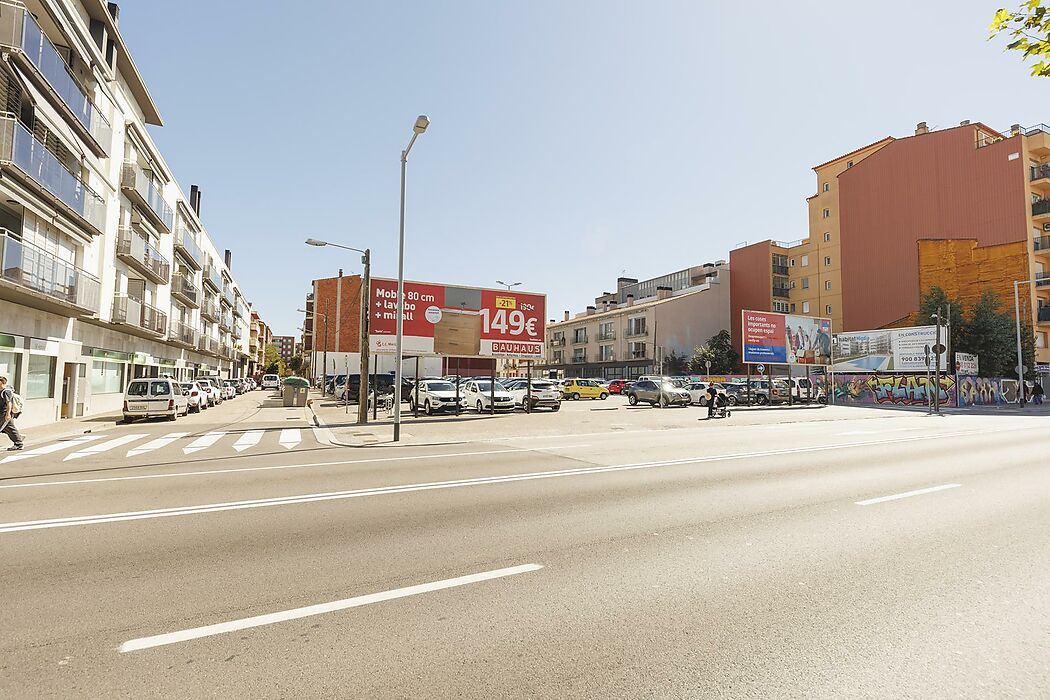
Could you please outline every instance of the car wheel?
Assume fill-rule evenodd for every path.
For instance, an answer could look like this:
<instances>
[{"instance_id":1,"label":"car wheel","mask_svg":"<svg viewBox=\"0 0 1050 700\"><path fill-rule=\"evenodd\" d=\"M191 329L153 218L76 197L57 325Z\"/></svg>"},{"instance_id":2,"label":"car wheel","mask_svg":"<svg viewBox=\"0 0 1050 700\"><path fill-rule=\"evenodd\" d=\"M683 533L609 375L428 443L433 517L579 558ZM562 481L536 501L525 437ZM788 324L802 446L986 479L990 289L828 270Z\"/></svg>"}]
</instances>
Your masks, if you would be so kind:
<instances>
[{"instance_id":1,"label":"car wheel","mask_svg":"<svg viewBox=\"0 0 1050 700\"><path fill-rule=\"evenodd\" d=\"M727 399L727 403L731 406L735 406L738 404L738 400L736 396L729 396Z\"/></svg>"},{"instance_id":2,"label":"car wheel","mask_svg":"<svg viewBox=\"0 0 1050 700\"><path fill-rule=\"evenodd\" d=\"M699 406L703 407L707 405L707 401L706 397L702 396L697 402Z\"/></svg>"},{"instance_id":3,"label":"car wheel","mask_svg":"<svg viewBox=\"0 0 1050 700\"><path fill-rule=\"evenodd\" d=\"M764 395L758 395L756 399L756 403L761 406L763 406L769 403L768 397Z\"/></svg>"},{"instance_id":4,"label":"car wheel","mask_svg":"<svg viewBox=\"0 0 1050 700\"><path fill-rule=\"evenodd\" d=\"M637 396L633 394L629 394L628 397L628 401L629 405L633 406L637 405L638 401Z\"/></svg>"},{"instance_id":5,"label":"car wheel","mask_svg":"<svg viewBox=\"0 0 1050 700\"><path fill-rule=\"evenodd\" d=\"M551 406L551 408L552 412L556 412L560 410L560 404L558 404Z\"/></svg>"},{"instance_id":6,"label":"car wheel","mask_svg":"<svg viewBox=\"0 0 1050 700\"><path fill-rule=\"evenodd\" d=\"M176 421L178 416L178 412L177 407L169 417L168 415L168 419L171 423Z\"/></svg>"},{"instance_id":7,"label":"car wheel","mask_svg":"<svg viewBox=\"0 0 1050 700\"><path fill-rule=\"evenodd\" d=\"M580 395L581 394L573 392L575 393L572 393L571 398L572 400L576 401L580 400Z\"/></svg>"},{"instance_id":8,"label":"car wheel","mask_svg":"<svg viewBox=\"0 0 1050 700\"><path fill-rule=\"evenodd\" d=\"M668 406L668 402L667 397L661 394L659 401L659 407L661 408L665 408Z\"/></svg>"},{"instance_id":9,"label":"car wheel","mask_svg":"<svg viewBox=\"0 0 1050 700\"><path fill-rule=\"evenodd\" d=\"M476 408L478 413L483 413L484 409L482 401L479 399L477 403Z\"/></svg>"},{"instance_id":10,"label":"car wheel","mask_svg":"<svg viewBox=\"0 0 1050 700\"><path fill-rule=\"evenodd\" d=\"M608 398L609 394L605 392L602 392L599 397L601 401L602 400L606 400Z\"/></svg>"},{"instance_id":11,"label":"car wheel","mask_svg":"<svg viewBox=\"0 0 1050 700\"><path fill-rule=\"evenodd\" d=\"M427 399L424 404L424 411L427 416L433 415L433 409L431 403Z\"/></svg>"}]
</instances>

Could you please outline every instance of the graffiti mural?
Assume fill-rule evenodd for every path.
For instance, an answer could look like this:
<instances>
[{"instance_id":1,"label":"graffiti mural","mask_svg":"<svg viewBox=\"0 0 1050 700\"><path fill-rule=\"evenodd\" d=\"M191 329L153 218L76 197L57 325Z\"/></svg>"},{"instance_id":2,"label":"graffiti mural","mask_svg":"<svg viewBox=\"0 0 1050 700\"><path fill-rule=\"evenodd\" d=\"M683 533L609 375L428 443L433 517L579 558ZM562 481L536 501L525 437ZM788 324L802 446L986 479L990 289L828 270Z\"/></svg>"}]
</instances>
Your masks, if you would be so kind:
<instances>
[{"instance_id":1,"label":"graffiti mural","mask_svg":"<svg viewBox=\"0 0 1050 700\"><path fill-rule=\"evenodd\" d=\"M1017 379L995 378L962 377L959 381L958 392L959 407L982 406L997 406L1017 402L1017 391L1018 383Z\"/></svg>"},{"instance_id":2,"label":"graffiti mural","mask_svg":"<svg viewBox=\"0 0 1050 700\"><path fill-rule=\"evenodd\" d=\"M926 375L904 374L836 374L834 378L834 401L836 404L922 406L928 405L935 380L927 381ZM956 379L951 376L941 376L939 390L939 400L943 405L954 406L956 399Z\"/></svg>"}]
</instances>

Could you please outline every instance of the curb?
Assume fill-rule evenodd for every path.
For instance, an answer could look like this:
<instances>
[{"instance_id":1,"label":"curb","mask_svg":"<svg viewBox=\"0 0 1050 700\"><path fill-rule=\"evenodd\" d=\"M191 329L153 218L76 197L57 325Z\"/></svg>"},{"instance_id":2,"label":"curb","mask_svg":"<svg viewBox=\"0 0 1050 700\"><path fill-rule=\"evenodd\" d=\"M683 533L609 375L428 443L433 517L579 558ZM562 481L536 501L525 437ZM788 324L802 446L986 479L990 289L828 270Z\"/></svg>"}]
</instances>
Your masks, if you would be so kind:
<instances>
[{"instance_id":1,"label":"curb","mask_svg":"<svg viewBox=\"0 0 1050 700\"><path fill-rule=\"evenodd\" d=\"M314 427L314 431L319 441L330 446L349 447L362 447L362 445L357 445L346 443L336 439L335 435L322 418L318 414L314 408L312 399L307 400L306 410L309 414L308 422L312 423Z\"/></svg>"}]
</instances>

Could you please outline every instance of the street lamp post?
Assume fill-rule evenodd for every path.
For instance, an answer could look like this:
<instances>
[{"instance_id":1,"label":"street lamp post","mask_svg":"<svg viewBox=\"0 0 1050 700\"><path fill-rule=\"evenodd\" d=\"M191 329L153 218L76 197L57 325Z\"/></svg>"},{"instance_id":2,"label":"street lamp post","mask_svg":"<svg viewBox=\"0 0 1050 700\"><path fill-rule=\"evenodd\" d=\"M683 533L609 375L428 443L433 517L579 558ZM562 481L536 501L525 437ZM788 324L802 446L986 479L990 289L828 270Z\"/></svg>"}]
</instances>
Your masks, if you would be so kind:
<instances>
[{"instance_id":1,"label":"street lamp post","mask_svg":"<svg viewBox=\"0 0 1050 700\"><path fill-rule=\"evenodd\" d=\"M1038 280L1034 279L1028 280L1015 280L1013 283L1014 287L1015 307L1016 344L1017 360L1017 364L1016 369L1019 383L1018 388L1018 400L1019 406L1024 407L1024 394L1025 390L1023 356L1021 331L1020 316L1019 289L1019 285L1037 284Z\"/></svg>"},{"instance_id":2,"label":"street lamp post","mask_svg":"<svg viewBox=\"0 0 1050 700\"><path fill-rule=\"evenodd\" d=\"M360 376L358 406L358 424L367 424L369 387L368 386L369 343L370 265L370 248L360 249L335 243L310 238L305 241L306 244L316 247L330 246L361 253L363 268L362 280L359 295L360 318L359 323L359 354L360 358L359 369ZM346 382L349 386L349 376Z\"/></svg>"},{"instance_id":3,"label":"street lamp post","mask_svg":"<svg viewBox=\"0 0 1050 700\"><path fill-rule=\"evenodd\" d=\"M501 280L497 280L496 283L507 288L507 291L511 291L515 287L519 286L523 283L521 282L508 283Z\"/></svg>"},{"instance_id":4,"label":"street lamp post","mask_svg":"<svg viewBox=\"0 0 1050 700\"><path fill-rule=\"evenodd\" d=\"M394 418L393 441L398 442L400 438L403 352L404 271L404 249L406 173L408 156L418 136L426 131L429 125L428 116L420 115L415 122L411 139L401 154L400 187L400 215L399 236L398 281L396 303L396 357L394 385Z\"/></svg>"}]
</instances>

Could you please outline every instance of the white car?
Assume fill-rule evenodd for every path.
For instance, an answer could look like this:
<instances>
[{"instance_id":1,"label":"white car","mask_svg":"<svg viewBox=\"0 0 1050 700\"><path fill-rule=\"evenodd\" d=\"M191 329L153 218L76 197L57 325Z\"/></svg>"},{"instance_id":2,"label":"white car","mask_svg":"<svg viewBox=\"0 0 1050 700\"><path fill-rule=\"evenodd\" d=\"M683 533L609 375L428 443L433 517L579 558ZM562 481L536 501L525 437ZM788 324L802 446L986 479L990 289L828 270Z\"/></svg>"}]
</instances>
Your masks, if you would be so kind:
<instances>
[{"instance_id":1,"label":"white car","mask_svg":"<svg viewBox=\"0 0 1050 700\"><path fill-rule=\"evenodd\" d=\"M204 389L207 395L207 404L210 406L215 406L221 404L223 400L223 397L216 385L212 382L211 378L203 377L196 380L203 390Z\"/></svg>"},{"instance_id":2,"label":"white car","mask_svg":"<svg viewBox=\"0 0 1050 700\"><path fill-rule=\"evenodd\" d=\"M186 415L188 411L188 402L179 383L169 378L153 378L132 380L126 389L123 406L123 414L125 423L140 418L147 418L163 416L174 422L179 415Z\"/></svg>"},{"instance_id":3,"label":"white car","mask_svg":"<svg viewBox=\"0 0 1050 700\"><path fill-rule=\"evenodd\" d=\"M262 389L280 389L280 377L275 374L264 374L262 380Z\"/></svg>"},{"instance_id":4,"label":"white car","mask_svg":"<svg viewBox=\"0 0 1050 700\"><path fill-rule=\"evenodd\" d=\"M512 411L514 407L514 399L510 392L503 388L501 384L497 382L494 388L491 380L485 379L481 380L471 380L460 386L466 406L474 407L480 413L493 408L492 401L493 396L495 400L495 410L505 410Z\"/></svg>"},{"instance_id":5,"label":"white car","mask_svg":"<svg viewBox=\"0 0 1050 700\"><path fill-rule=\"evenodd\" d=\"M200 412L208 407L208 396L205 390L195 381L181 383L181 386L187 399L188 405L188 411Z\"/></svg>"},{"instance_id":6,"label":"white car","mask_svg":"<svg viewBox=\"0 0 1050 700\"><path fill-rule=\"evenodd\" d=\"M531 408L547 407L556 412L560 409L562 394L561 388L549 380L536 379L531 381ZM529 381L522 379L518 379L504 384L511 394L516 408L525 408L525 396L529 389Z\"/></svg>"},{"instance_id":7,"label":"white car","mask_svg":"<svg viewBox=\"0 0 1050 700\"><path fill-rule=\"evenodd\" d=\"M418 405L428 415L443 411L455 411L457 407L456 400L457 392L454 384L448 381L430 379L432 380L420 380L418 387ZM461 385L459 395L459 407L463 408L467 406L464 387ZM414 388L409 397L410 406L414 409L417 398L417 392Z\"/></svg>"},{"instance_id":8,"label":"white car","mask_svg":"<svg viewBox=\"0 0 1050 700\"><path fill-rule=\"evenodd\" d=\"M716 392L721 393L726 391L724 386L718 383L698 382L693 382L684 387L689 392L691 399L691 403L706 406L708 400L707 391L710 386L714 386Z\"/></svg>"}]
</instances>

